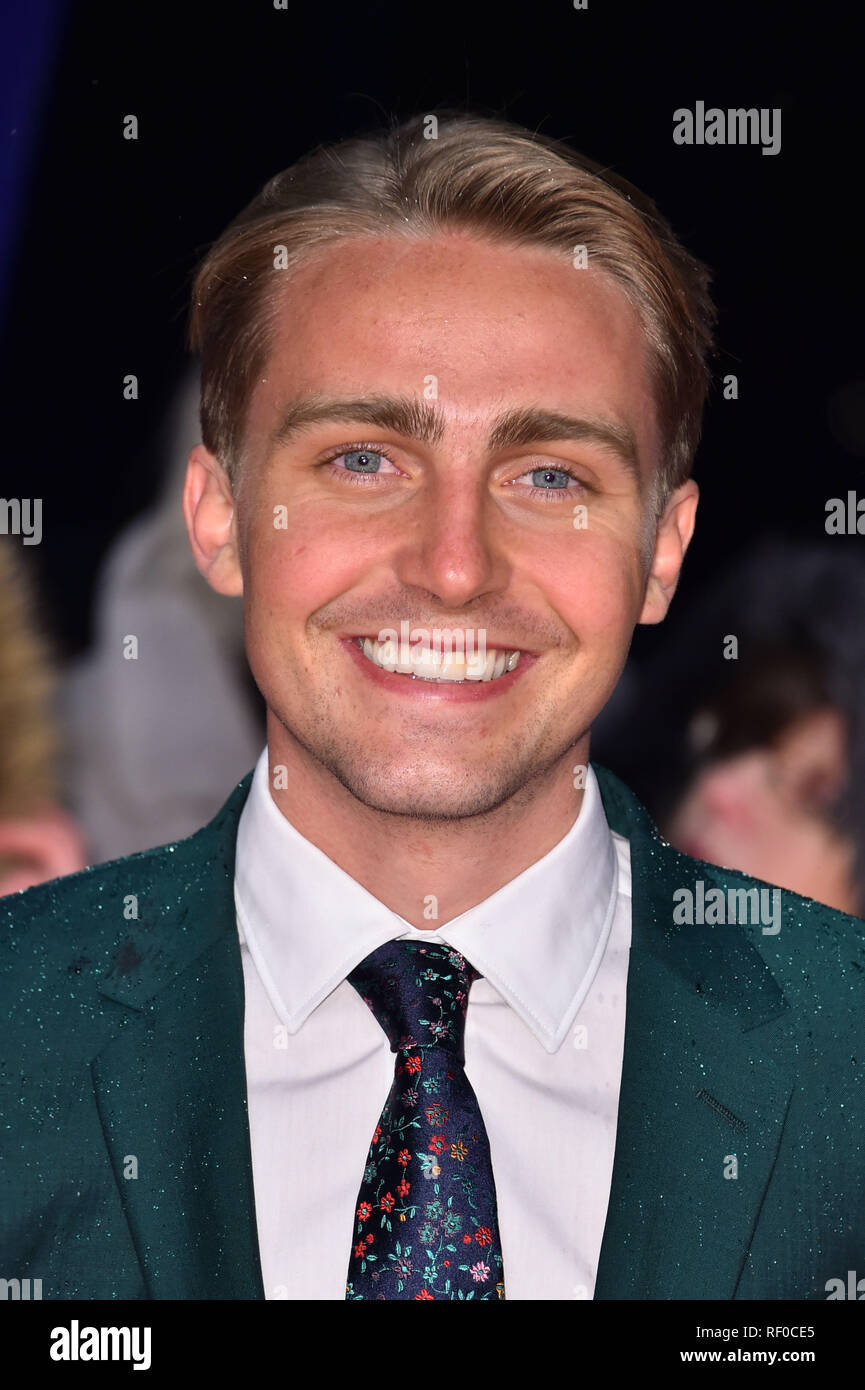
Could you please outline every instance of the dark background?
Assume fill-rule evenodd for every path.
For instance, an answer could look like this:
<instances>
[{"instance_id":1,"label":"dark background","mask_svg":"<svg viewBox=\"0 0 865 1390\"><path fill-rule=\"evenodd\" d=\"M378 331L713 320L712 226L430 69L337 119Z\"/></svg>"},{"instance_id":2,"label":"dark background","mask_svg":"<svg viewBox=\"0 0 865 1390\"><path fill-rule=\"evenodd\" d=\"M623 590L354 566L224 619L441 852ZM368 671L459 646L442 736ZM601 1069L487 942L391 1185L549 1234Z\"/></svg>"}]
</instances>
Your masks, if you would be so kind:
<instances>
[{"instance_id":1,"label":"dark background","mask_svg":"<svg viewBox=\"0 0 865 1390\"><path fill-rule=\"evenodd\" d=\"M865 383L861 215L862 143L862 21L831 6L590 2L586 12L563 0L514 5L387 0L274 10L271 0L232 0L218 5L149 3L145 6L41 1L3 19L5 219L2 496L43 497L43 544L24 550L36 570L42 618L66 657L81 651L91 636L91 603L98 567L112 538L153 499L166 460L159 433L182 366L189 276L198 255L266 179L312 145L400 115L452 105L500 113L574 144L650 192L688 246L714 268L722 348L696 471L704 500L677 607L766 529L820 539L827 498L865 487ZM677 146L672 141L673 110L701 100L708 106L782 107L782 151L765 157L758 146ZM727 371L739 376L739 400L723 401L719 382ZM123 401L122 380L128 372L139 376L140 400ZM639 629L633 651L638 662L657 635ZM139 117L139 140L122 139L126 114Z\"/></svg>"}]
</instances>

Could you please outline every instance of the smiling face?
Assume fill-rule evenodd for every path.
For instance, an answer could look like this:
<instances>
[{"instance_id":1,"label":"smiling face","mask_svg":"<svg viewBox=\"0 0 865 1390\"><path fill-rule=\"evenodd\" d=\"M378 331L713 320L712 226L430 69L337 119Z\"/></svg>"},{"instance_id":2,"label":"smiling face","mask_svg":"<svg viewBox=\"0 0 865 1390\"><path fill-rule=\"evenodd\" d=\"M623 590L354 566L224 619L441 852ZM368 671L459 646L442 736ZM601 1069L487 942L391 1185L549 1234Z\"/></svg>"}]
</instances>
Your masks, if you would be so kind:
<instances>
[{"instance_id":1,"label":"smiling face","mask_svg":"<svg viewBox=\"0 0 865 1390\"><path fill-rule=\"evenodd\" d=\"M251 402L235 508L220 468L202 446L192 452L185 501L194 552L214 588L244 594L247 654L268 707L271 762L322 769L367 806L393 813L436 818L482 814L521 794L530 796L588 757L588 729L617 683L636 621L659 622L673 591L693 523L697 487L687 483L668 502L656 540L650 492L661 450L640 322L621 292L605 277L542 248L518 248L452 232L424 240L359 238L318 253L288 284L273 350ZM406 650L372 645L387 629L414 638L447 630L443 648L485 644L487 661L466 666L428 654L404 671Z\"/></svg>"}]
</instances>

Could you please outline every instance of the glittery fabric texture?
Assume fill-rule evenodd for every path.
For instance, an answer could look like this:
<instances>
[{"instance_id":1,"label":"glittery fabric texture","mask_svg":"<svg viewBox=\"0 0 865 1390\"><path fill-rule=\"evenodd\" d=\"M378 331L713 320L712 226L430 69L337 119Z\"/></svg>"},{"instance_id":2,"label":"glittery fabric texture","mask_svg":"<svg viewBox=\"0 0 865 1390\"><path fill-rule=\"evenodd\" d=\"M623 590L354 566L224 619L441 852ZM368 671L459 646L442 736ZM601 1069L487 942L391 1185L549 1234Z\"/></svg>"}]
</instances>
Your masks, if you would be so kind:
<instances>
[{"instance_id":1,"label":"glittery fabric texture","mask_svg":"<svg viewBox=\"0 0 865 1390\"><path fill-rule=\"evenodd\" d=\"M357 1202L346 1295L349 1300L379 1299L450 1300L505 1298L495 1193L489 1143L476 1097L464 1069L464 1029L469 990L479 973L456 951L444 944L399 940L385 944L366 958L348 977L383 1028L396 1055L394 1080L372 1140Z\"/></svg>"},{"instance_id":2,"label":"glittery fabric texture","mask_svg":"<svg viewBox=\"0 0 865 1390\"><path fill-rule=\"evenodd\" d=\"M190 838L0 898L0 1277L41 1282L43 1300L265 1300L257 1228L270 1214L256 1209L247 1114L244 1048L244 982L233 892L237 823L251 782L249 774L210 824ZM687 857L667 845L633 794L610 772L594 763L610 828L630 840L633 919L615 1161L594 1300L825 1300L865 1271L865 922L785 890L780 932L764 935L760 925L676 924L673 897L684 885L759 890L758 880ZM396 1201L390 1214L378 1207L363 1224L365 1245L397 1238L423 1279L429 1261L402 1206L416 1205L414 1225L438 1226L435 1285L421 1285L439 1299L455 1264L491 1266L473 1297L491 1296L502 1275L474 1233L489 1221L445 1232L445 1213L463 1200L449 1146L458 1139L451 1114L438 1130L448 1141L446 1164L412 1126L404 1195L385 1185ZM420 1073L398 1079L419 1094L411 1119L444 1098L422 1084L453 1066L419 1034ZM429 999L460 993L459 971L445 951ZM359 1241L356 1220L345 1232L336 1289ZM543 1181L545 1146L557 1140L538 1134L538 1176ZM378 1297L382 1280L359 1287L356 1297ZM343 1155L361 1181L364 1153ZM443 1170L424 1178L421 1156Z\"/></svg>"}]
</instances>

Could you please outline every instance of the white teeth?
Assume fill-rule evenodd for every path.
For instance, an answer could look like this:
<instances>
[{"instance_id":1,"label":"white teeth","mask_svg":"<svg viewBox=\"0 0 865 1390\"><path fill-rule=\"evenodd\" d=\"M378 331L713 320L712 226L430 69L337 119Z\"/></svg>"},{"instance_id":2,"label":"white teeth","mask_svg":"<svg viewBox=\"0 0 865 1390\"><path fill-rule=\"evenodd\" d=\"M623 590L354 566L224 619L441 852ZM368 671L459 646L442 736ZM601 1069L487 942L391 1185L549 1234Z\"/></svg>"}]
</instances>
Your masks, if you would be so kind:
<instances>
[{"instance_id":1,"label":"white teeth","mask_svg":"<svg viewBox=\"0 0 865 1390\"><path fill-rule=\"evenodd\" d=\"M399 642L392 639L381 642L368 637L356 639L364 655L374 664L385 670L421 679L446 683L462 683L466 681L491 681L516 668L521 652L501 649L488 649L483 666L476 651L467 658L464 653L415 649L403 654L408 660L400 661Z\"/></svg>"},{"instance_id":2,"label":"white teeth","mask_svg":"<svg viewBox=\"0 0 865 1390\"><path fill-rule=\"evenodd\" d=\"M423 679L456 681L465 679L467 674L467 665L464 656L455 654L438 654L428 650L415 652L412 659L394 668L401 674L411 674Z\"/></svg>"},{"instance_id":3,"label":"white teeth","mask_svg":"<svg viewBox=\"0 0 865 1390\"><path fill-rule=\"evenodd\" d=\"M497 654L496 650L491 650L486 655L485 659L481 665L480 653L475 653L474 657L465 674L466 679L474 681L488 681L493 678L493 673Z\"/></svg>"}]
</instances>

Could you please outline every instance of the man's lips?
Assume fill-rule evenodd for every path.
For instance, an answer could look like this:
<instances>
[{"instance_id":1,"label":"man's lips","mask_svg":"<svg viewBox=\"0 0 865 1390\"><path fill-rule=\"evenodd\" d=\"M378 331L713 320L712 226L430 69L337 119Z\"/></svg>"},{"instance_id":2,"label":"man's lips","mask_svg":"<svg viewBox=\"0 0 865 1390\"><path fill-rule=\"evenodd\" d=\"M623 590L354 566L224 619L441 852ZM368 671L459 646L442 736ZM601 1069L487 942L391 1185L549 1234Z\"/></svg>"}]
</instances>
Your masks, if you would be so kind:
<instances>
[{"instance_id":1,"label":"man's lips","mask_svg":"<svg viewBox=\"0 0 865 1390\"><path fill-rule=\"evenodd\" d=\"M484 700L506 693L537 660L537 655L521 650L520 660L516 667L493 680L431 681L384 670L366 657L359 646L358 638L370 634L360 634L340 636L340 644L364 675L382 689L411 698L451 703ZM491 649L495 644L489 643Z\"/></svg>"}]
</instances>

